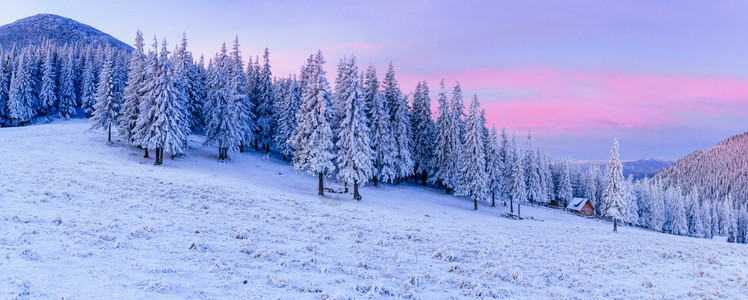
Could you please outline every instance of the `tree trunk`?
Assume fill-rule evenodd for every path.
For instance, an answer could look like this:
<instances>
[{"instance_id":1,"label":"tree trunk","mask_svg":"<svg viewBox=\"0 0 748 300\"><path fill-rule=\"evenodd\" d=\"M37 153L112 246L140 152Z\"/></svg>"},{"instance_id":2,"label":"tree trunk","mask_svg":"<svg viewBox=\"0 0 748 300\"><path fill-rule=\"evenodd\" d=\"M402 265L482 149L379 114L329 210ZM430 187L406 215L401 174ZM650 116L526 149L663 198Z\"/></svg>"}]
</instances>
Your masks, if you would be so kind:
<instances>
[{"instance_id":1,"label":"tree trunk","mask_svg":"<svg viewBox=\"0 0 748 300\"><path fill-rule=\"evenodd\" d=\"M108 127L108 143L109 143L113 142L111 140L111 124L109 124Z\"/></svg>"},{"instance_id":2,"label":"tree trunk","mask_svg":"<svg viewBox=\"0 0 748 300\"><path fill-rule=\"evenodd\" d=\"M492 205L490 206L495 207L495 192L492 192Z\"/></svg>"},{"instance_id":3,"label":"tree trunk","mask_svg":"<svg viewBox=\"0 0 748 300\"><path fill-rule=\"evenodd\" d=\"M319 191L319 195L323 196L324 195L323 182L323 174L321 173L318 174L319 182L318 187Z\"/></svg>"},{"instance_id":4,"label":"tree trunk","mask_svg":"<svg viewBox=\"0 0 748 300\"><path fill-rule=\"evenodd\" d=\"M269 153L270 149L269 151L269 144L265 144L265 152L268 153Z\"/></svg>"},{"instance_id":5,"label":"tree trunk","mask_svg":"<svg viewBox=\"0 0 748 300\"><path fill-rule=\"evenodd\" d=\"M445 194L449 195L451 190L449 187L445 187Z\"/></svg>"},{"instance_id":6,"label":"tree trunk","mask_svg":"<svg viewBox=\"0 0 748 300\"><path fill-rule=\"evenodd\" d=\"M245 152L244 150L244 146L243 142L240 142L239 149L240 149L240 153L244 153Z\"/></svg>"},{"instance_id":7,"label":"tree trunk","mask_svg":"<svg viewBox=\"0 0 748 300\"><path fill-rule=\"evenodd\" d=\"M144 157L142 158L149 158L149 152L147 146L144 150Z\"/></svg>"},{"instance_id":8,"label":"tree trunk","mask_svg":"<svg viewBox=\"0 0 748 300\"><path fill-rule=\"evenodd\" d=\"M373 176L372 180L373 182L373 186L377 187L378 185L378 180L377 176Z\"/></svg>"},{"instance_id":9,"label":"tree trunk","mask_svg":"<svg viewBox=\"0 0 748 300\"><path fill-rule=\"evenodd\" d=\"M254 143L253 147L254 146L255 151L257 151L259 146L259 144L258 139L255 139Z\"/></svg>"},{"instance_id":10,"label":"tree trunk","mask_svg":"<svg viewBox=\"0 0 748 300\"><path fill-rule=\"evenodd\" d=\"M344 184L344 193L348 193L348 186L346 181Z\"/></svg>"},{"instance_id":11,"label":"tree trunk","mask_svg":"<svg viewBox=\"0 0 748 300\"><path fill-rule=\"evenodd\" d=\"M521 203L518 202L518 207L517 211L518 213L517 212L518 217L521 217Z\"/></svg>"},{"instance_id":12,"label":"tree trunk","mask_svg":"<svg viewBox=\"0 0 748 300\"><path fill-rule=\"evenodd\" d=\"M161 156L161 152L159 147L156 147L155 152L155 160L154 165L161 165L161 159L160 161Z\"/></svg>"},{"instance_id":13,"label":"tree trunk","mask_svg":"<svg viewBox=\"0 0 748 300\"><path fill-rule=\"evenodd\" d=\"M513 201L510 197L510 213L513 213Z\"/></svg>"},{"instance_id":14,"label":"tree trunk","mask_svg":"<svg viewBox=\"0 0 748 300\"><path fill-rule=\"evenodd\" d=\"M355 179L354 182L354 199L360 201L362 197L360 196L358 188L359 186L357 181Z\"/></svg>"},{"instance_id":15,"label":"tree trunk","mask_svg":"<svg viewBox=\"0 0 748 300\"><path fill-rule=\"evenodd\" d=\"M614 219L614 224L613 231L616 232L617 232L617 219L614 218L613 221Z\"/></svg>"},{"instance_id":16,"label":"tree trunk","mask_svg":"<svg viewBox=\"0 0 748 300\"><path fill-rule=\"evenodd\" d=\"M426 170L423 170L422 173L422 186L426 186L427 184L427 174Z\"/></svg>"},{"instance_id":17,"label":"tree trunk","mask_svg":"<svg viewBox=\"0 0 748 300\"><path fill-rule=\"evenodd\" d=\"M478 210L477 201L477 196L473 196L474 202L474 210Z\"/></svg>"}]
</instances>

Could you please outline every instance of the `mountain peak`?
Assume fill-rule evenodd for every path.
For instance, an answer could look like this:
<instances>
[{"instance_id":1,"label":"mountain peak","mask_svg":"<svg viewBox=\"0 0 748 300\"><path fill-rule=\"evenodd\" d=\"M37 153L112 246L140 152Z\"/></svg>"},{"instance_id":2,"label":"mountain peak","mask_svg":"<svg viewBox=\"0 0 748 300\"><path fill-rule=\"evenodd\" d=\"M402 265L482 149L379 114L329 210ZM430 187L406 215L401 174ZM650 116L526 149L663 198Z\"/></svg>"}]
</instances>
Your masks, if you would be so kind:
<instances>
[{"instance_id":1,"label":"mountain peak","mask_svg":"<svg viewBox=\"0 0 748 300\"><path fill-rule=\"evenodd\" d=\"M53 14L45 14L35 15L21 19L6 25L0 26L0 46L4 48L19 47L23 47L29 44L34 44L39 45L48 40L57 45L79 43L97 46L105 46L107 45L128 50L133 49L129 45L93 27L68 18Z\"/></svg>"}]
</instances>

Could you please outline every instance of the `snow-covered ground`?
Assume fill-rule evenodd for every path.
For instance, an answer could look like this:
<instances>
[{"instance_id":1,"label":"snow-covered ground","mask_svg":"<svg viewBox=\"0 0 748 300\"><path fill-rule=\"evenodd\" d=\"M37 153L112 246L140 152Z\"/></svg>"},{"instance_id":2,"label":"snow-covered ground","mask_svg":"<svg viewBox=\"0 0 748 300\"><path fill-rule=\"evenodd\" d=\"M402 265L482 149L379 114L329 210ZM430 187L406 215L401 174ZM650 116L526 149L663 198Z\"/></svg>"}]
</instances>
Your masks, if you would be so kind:
<instances>
[{"instance_id":1,"label":"snow-covered ground","mask_svg":"<svg viewBox=\"0 0 748 300\"><path fill-rule=\"evenodd\" d=\"M138 149L118 143L106 145L104 133L90 132L84 119L0 130L0 298L106 298L110 296L132 298L315 298L330 299L393 296L430 299L490 297L507 298L746 298L748 294L748 245L675 236L626 227L613 234L610 223L576 217L565 212L543 208L522 207L522 213L537 220L510 220L498 216L508 208L481 205L476 213L469 199L447 196L440 191L415 185L362 187L363 202L349 200L351 195L316 197L316 177L295 173L289 163L253 151L233 154L229 163L218 163L215 147L202 147L198 137L193 136L188 154L157 167Z\"/></svg>"}]
</instances>

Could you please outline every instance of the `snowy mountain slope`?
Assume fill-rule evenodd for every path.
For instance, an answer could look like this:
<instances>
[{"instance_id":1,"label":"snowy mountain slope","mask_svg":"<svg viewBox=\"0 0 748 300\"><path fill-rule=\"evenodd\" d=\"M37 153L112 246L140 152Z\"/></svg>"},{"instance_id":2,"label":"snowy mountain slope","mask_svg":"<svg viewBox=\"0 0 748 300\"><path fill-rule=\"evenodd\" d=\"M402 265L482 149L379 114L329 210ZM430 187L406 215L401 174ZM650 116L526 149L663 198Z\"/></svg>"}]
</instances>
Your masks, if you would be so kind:
<instances>
[{"instance_id":1,"label":"snowy mountain slope","mask_svg":"<svg viewBox=\"0 0 748 300\"><path fill-rule=\"evenodd\" d=\"M689 189L694 185L698 187L702 198L715 199L722 202L730 193L737 204L748 203L748 132L727 139L710 148L696 151L684 157L668 167L663 169L656 174L656 178L679 184L685 189Z\"/></svg>"},{"instance_id":2,"label":"snowy mountain slope","mask_svg":"<svg viewBox=\"0 0 748 300\"><path fill-rule=\"evenodd\" d=\"M20 19L12 23L0 26L0 46L7 49L11 49L14 45L17 47L23 47L27 45L42 45L46 40L50 40L57 45L72 44L76 43L89 44L95 46L101 45L103 46L108 45L130 51L132 47L125 43L115 38L88 25L80 23L74 20L56 15L50 14L39 14L25 18Z\"/></svg>"},{"instance_id":3,"label":"snowy mountain slope","mask_svg":"<svg viewBox=\"0 0 748 300\"><path fill-rule=\"evenodd\" d=\"M217 149L200 146L201 138L193 136L187 155L154 167L151 159L143 159L141 150L120 144L105 145L105 133L88 132L85 120L70 121L0 130L0 297L99 298L114 296L133 298L334 298L395 296L431 299L436 298L510 297L515 298L740 298L748 293L748 246L669 235L625 227L612 234L610 223L581 218L554 209L522 207L522 214L539 220L514 221L497 216L508 208L481 205L476 213L469 199L446 196L440 191L415 185L362 187L363 202L332 196L316 197L316 177L295 173L286 162L254 152L233 154L229 163L217 163Z\"/></svg>"}]
</instances>

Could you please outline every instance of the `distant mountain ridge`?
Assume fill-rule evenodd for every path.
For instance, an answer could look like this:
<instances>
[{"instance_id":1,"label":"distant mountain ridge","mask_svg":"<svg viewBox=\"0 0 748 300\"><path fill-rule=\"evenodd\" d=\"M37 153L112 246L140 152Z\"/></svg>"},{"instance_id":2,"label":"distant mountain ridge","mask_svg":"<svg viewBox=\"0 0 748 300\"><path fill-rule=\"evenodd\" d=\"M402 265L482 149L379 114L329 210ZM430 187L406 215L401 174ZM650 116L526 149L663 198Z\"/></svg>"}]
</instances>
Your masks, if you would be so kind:
<instances>
[{"instance_id":1,"label":"distant mountain ridge","mask_svg":"<svg viewBox=\"0 0 748 300\"><path fill-rule=\"evenodd\" d=\"M695 185L700 189L700 196L721 201L730 194L737 203L748 203L748 132L727 139L708 149L696 151L677 161L672 165L657 172L654 178L663 180L671 184L680 184L686 191Z\"/></svg>"},{"instance_id":2,"label":"distant mountain ridge","mask_svg":"<svg viewBox=\"0 0 748 300\"><path fill-rule=\"evenodd\" d=\"M641 160L629 161L622 161L623 169L623 173L625 177L632 175L634 179L640 179L646 177L651 177L655 175L655 173L661 169L671 165L673 161L654 159L639 159ZM590 166L597 165L603 172L608 162L600 161L589 161L587 162L581 162L580 164L583 170L587 170Z\"/></svg>"},{"instance_id":3,"label":"distant mountain ridge","mask_svg":"<svg viewBox=\"0 0 748 300\"><path fill-rule=\"evenodd\" d=\"M0 46L7 50L15 46L21 48L30 44L39 45L48 40L57 45L80 43L95 46L110 46L123 49L128 51L133 50L131 46L91 26L76 21L71 19L52 14L39 14L25 18L20 19L12 23L0 26Z\"/></svg>"}]
</instances>

